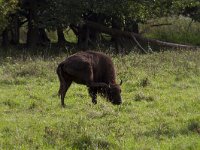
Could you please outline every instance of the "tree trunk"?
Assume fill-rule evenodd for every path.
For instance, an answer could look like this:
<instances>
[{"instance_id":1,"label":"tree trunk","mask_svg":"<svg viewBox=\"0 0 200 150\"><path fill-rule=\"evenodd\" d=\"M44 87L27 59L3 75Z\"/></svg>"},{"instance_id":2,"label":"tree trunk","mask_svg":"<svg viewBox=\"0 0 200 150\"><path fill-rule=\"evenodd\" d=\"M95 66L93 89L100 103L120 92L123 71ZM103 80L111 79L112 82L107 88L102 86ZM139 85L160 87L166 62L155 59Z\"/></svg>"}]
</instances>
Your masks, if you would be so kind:
<instances>
[{"instance_id":1,"label":"tree trunk","mask_svg":"<svg viewBox=\"0 0 200 150\"><path fill-rule=\"evenodd\" d=\"M8 28L7 28L3 31L2 36L2 45L3 47L7 47L9 44L9 39L8 32Z\"/></svg>"},{"instance_id":2,"label":"tree trunk","mask_svg":"<svg viewBox=\"0 0 200 150\"><path fill-rule=\"evenodd\" d=\"M83 50L87 50L88 49L89 37L90 31L89 33L89 28L85 25L81 26L80 25L78 32L78 47Z\"/></svg>"},{"instance_id":3,"label":"tree trunk","mask_svg":"<svg viewBox=\"0 0 200 150\"><path fill-rule=\"evenodd\" d=\"M99 13L95 13L91 12L93 13L89 14L87 18L84 19L87 20L101 24L103 24L105 19L105 16L103 14ZM98 31L97 30L89 29L90 33L89 31L89 36L90 44L95 45L100 41L100 35Z\"/></svg>"},{"instance_id":4,"label":"tree trunk","mask_svg":"<svg viewBox=\"0 0 200 150\"><path fill-rule=\"evenodd\" d=\"M88 27L86 25L85 34L85 38L83 44L83 50L88 50L90 37L90 31Z\"/></svg>"},{"instance_id":5,"label":"tree trunk","mask_svg":"<svg viewBox=\"0 0 200 150\"><path fill-rule=\"evenodd\" d=\"M39 33L38 28L33 26L31 22L28 26L27 41L27 46L30 48L35 48L38 42L38 37Z\"/></svg>"},{"instance_id":6,"label":"tree trunk","mask_svg":"<svg viewBox=\"0 0 200 150\"><path fill-rule=\"evenodd\" d=\"M66 41L63 31L64 30L60 27L58 27L57 30L58 42L56 42L60 45L62 45L66 43Z\"/></svg>"},{"instance_id":7,"label":"tree trunk","mask_svg":"<svg viewBox=\"0 0 200 150\"><path fill-rule=\"evenodd\" d=\"M76 26L72 24L71 23L70 27L73 31L76 36L77 36L78 40L78 47L81 49L86 50L90 47L91 47L95 48L99 42L100 40L100 34L98 30L95 30L85 25L82 25ZM98 23L103 24L105 20L105 15L98 13L99 14L91 12L90 13L84 16L84 20L89 20L93 22L97 22Z\"/></svg>"},{"instance_id":8,"label":"tree trunk","mask_svg":"<svg viewBox=\"0 0 200 150\"><path fill-rule=\"evenodd\" d=\"M133 32L139 34L139 26L137 22L137 21L131 19L127 19L125 25L125 31Z\"/></svg>"},{"instance_id":9,"label":"tree trunk","mask_svg":"<svg viewBox=\"0 0 200 150\"><path fill-rule=\"evenodd\" d=\"M111 41L114 42L117 54L118 53L119 53L123 51L123 46L121 42L121 39L120 38L122 37L118 36L113 36L112 34L112 38ZM122 29L122 25L119 18L115 17L113 17L112 20L112 29L116 29L121 30Z\"/></svg>"},{"instance_id":10,"label":"tree trunk","mask_svg":"<svg viewBox=\"0 0 200 150\"><path fill-rule=\"evenodd\" d=\"M13 15L12 17L11 28L11 44L17 45L18 43L19 45L20 31L20 24L19 17L17 15Z\"/></svg>"},{"instance_id":11,"label":"tree trunk","mask_svg":"<svg viewBox=\"0 0 200 150\"><path fill-rule=\"evenodd\" d=\"M45 45L50 43L50 40L47 35L44 28L40 28L38 29L39 33L39 42L38 40L39 43L38 44L45 46Z\"/></svg>"},{"instance_id":12,"label":"tree trunk","mask_svg":"<svg viewBox=\"0 0 200 150\"><path fill-rule=\"evenodd\" d=\"M137 22L135 20L132 25L132 31L130 31L138 34L139 34L139 26Z\"/></svg>"},{"instance_id":13,"label":"tree trunk","mask_svg":"<svg viewBox=\"0 0 200 150\"><path fill-rule=\"evenodd\" d=\"M35 1L31 1L31 5L30 3L28 18L27 17L28 21L28 26L27 41L27 45L29 48L33 48L36 47L36 46L38 42L39 30L36 24L37 23L36 18L37 18L36 13L36 3Z\"/></svg>"}]
</instances>

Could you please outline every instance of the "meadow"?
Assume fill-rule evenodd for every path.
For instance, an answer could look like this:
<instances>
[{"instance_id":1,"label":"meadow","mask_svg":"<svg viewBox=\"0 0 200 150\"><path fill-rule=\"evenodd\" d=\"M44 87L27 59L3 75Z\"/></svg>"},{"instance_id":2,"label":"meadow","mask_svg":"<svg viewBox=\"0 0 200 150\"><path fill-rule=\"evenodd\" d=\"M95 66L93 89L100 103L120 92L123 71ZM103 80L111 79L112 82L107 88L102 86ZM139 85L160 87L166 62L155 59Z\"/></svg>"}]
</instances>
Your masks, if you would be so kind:
<instances>
[{"instance_id":1,"label":"meadow","mask_svg":"<svg viewBox=\"0 0 200 150\"><path fill-rule=\"evenodd\" d=\"M66 108L61 108L60 104L60 100L57 95L59 84L55 71L58 63L62 61L69 54L63 53L57 56L50 56L46 58L42 56L13 56L1 57L0 72L0 149L18 149L22 150L31 149L113 149L117 150L136 149L189 149L193 150L200 149L200 66L200 51L188 51L179 50L175 51L168 51L150 54L143 54L131 53L127 55L115 55L109 54L113 59L117 72L117 81L123 80L122 91L123 104L120 106L114 106L98 95L98 105L93 105L87 91L87 87L73 83L68 91L65 100Z\"/></svg>"},{"instance_id":2,"label":"meadow","mask_svg":"<svg viewBox=\"0 0 200 150\"><path fill-rule=\"evenodd\" d=\"M169 17L153 20L149 22L149 23L145 25L141 25L141 32L145 32L144 33L143 35L148 37L151 38L159 39L159 40L171 42L184 44L191 45L195 45L199 46L200 44L200 39L199 41L200 35L200 23L192 20L189 18L180 16L178 17ZM149 28L150 24L151 24L157 25L162 24L169 24L167 25L150 27Z\"/></svg>"}]
</instances>

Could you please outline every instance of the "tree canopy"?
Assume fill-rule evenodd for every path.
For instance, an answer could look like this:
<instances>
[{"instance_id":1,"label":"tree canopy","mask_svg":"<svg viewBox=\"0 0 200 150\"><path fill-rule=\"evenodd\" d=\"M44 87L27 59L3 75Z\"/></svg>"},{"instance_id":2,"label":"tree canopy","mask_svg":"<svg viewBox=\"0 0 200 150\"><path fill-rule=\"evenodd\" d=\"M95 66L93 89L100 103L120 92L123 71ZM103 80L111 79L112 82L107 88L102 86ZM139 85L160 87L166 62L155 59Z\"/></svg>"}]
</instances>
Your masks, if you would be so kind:
<instances>
[{"instance_id":1,"label":"tree canopy","mask_svg":"<svg viewBox=\"0 0 200 150\"><path fill-rule=\"evenodd\" d=\"M18 1L16 0L0 0L0 33L2 32L9 23L9 15L16 12L17 8L17 5Z\"/></svg>"},{"instance_id":2,"label":"tree canopy","mask_svg":"<svg viewBox=\"0 0 200 150\"><path fill-rule=\"evenodd\" d=\"M92 21L98 23L107 27L134 32L138 33L138 23L144 23L148 20L168 16L179 15L183 15L191 18L195 21L200 21L200 0L129 0L113 0L111 1L105 0L40 0L0 0L0 31L2 34L4 40L8 36L5 36L9 33L4 30L12 30L15 41L14 43L19 42L19 29L23 24L27 24L28 33L27 34L27 44L31 47L39 43L44 42L49 42L48 38L45 34L45 30L56 30L58 33L58 38L65 42L63 30L70 27L78 38L78 44L82 45L81 43L85 42L89 38L93 43L98 42L99 33L95 31L88 33L88 28L84 21Z\"/></svg>"}]
</instances>

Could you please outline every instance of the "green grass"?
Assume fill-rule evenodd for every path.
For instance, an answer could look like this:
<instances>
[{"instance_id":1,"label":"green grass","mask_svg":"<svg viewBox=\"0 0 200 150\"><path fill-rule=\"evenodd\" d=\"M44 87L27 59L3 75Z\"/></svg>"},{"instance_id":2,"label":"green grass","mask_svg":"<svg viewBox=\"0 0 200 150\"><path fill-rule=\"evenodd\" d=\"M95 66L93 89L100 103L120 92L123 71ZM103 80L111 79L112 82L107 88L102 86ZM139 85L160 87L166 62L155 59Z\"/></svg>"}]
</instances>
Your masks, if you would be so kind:
<instances>
[{"instance_id":1,"label":"green grass","mask_svg":"<svg viewBox=\"0 0 200 150\"><path fill-rule=\"evenodd\" d=\"M188 18L184 17L171 17L169 18L164 18L156 20L153 21L153 25L154 24L171 23L171 25L157 27L151 28L148 31L145 35L146 36L150 38L153 38L161 40L170 42L186 44L191 45L195 45L199 46L200 44L200 24L199 22L195 22ZM148 25L144 25L140 28L144 28L149 26Z\"/></svg>"},{"instance_id":2,"label":"green grass","mask_svg":"<svg viewBox=\"0 0 200 150\"><path fill-rule=\"evenodd\" d=\"M117 69L117 81L123 80L122 90L123 104L120 106L115 106L98 96L98 105L93 105L85 87L74 83L70 88L65 98L66 108L61 108L59 99L57 95L59 84L55 71L57 64L64 59L65 55L46 58L42 57L35 57L15 58L13 57L1 58L0 71L0 149L103 149L169 149L200 149L200 94L199 90L200 84L200 51L167 51L153 54L141 55L133 53L123 56L119 55L117 56L111 55Z\"/></svg>"}]
</instances>

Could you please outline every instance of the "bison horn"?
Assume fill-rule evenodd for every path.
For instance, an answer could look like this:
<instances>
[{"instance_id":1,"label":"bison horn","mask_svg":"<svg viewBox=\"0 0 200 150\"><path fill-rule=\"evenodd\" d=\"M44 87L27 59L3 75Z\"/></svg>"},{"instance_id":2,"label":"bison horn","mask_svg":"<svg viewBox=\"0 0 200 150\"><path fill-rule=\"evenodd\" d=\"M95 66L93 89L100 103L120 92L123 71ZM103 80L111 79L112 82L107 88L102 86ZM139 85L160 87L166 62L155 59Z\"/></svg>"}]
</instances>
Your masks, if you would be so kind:
<instances>
[{"instance_id":1,"label":"bison horn","mask_svg":"<svg viewBox=\"0 0 200 150\"><path fill-rule=\"evenodd\" d=\"M121 79L119 86L120 84L121 86L123 82L122 81Z\"/></svg>"}]
</instances>

